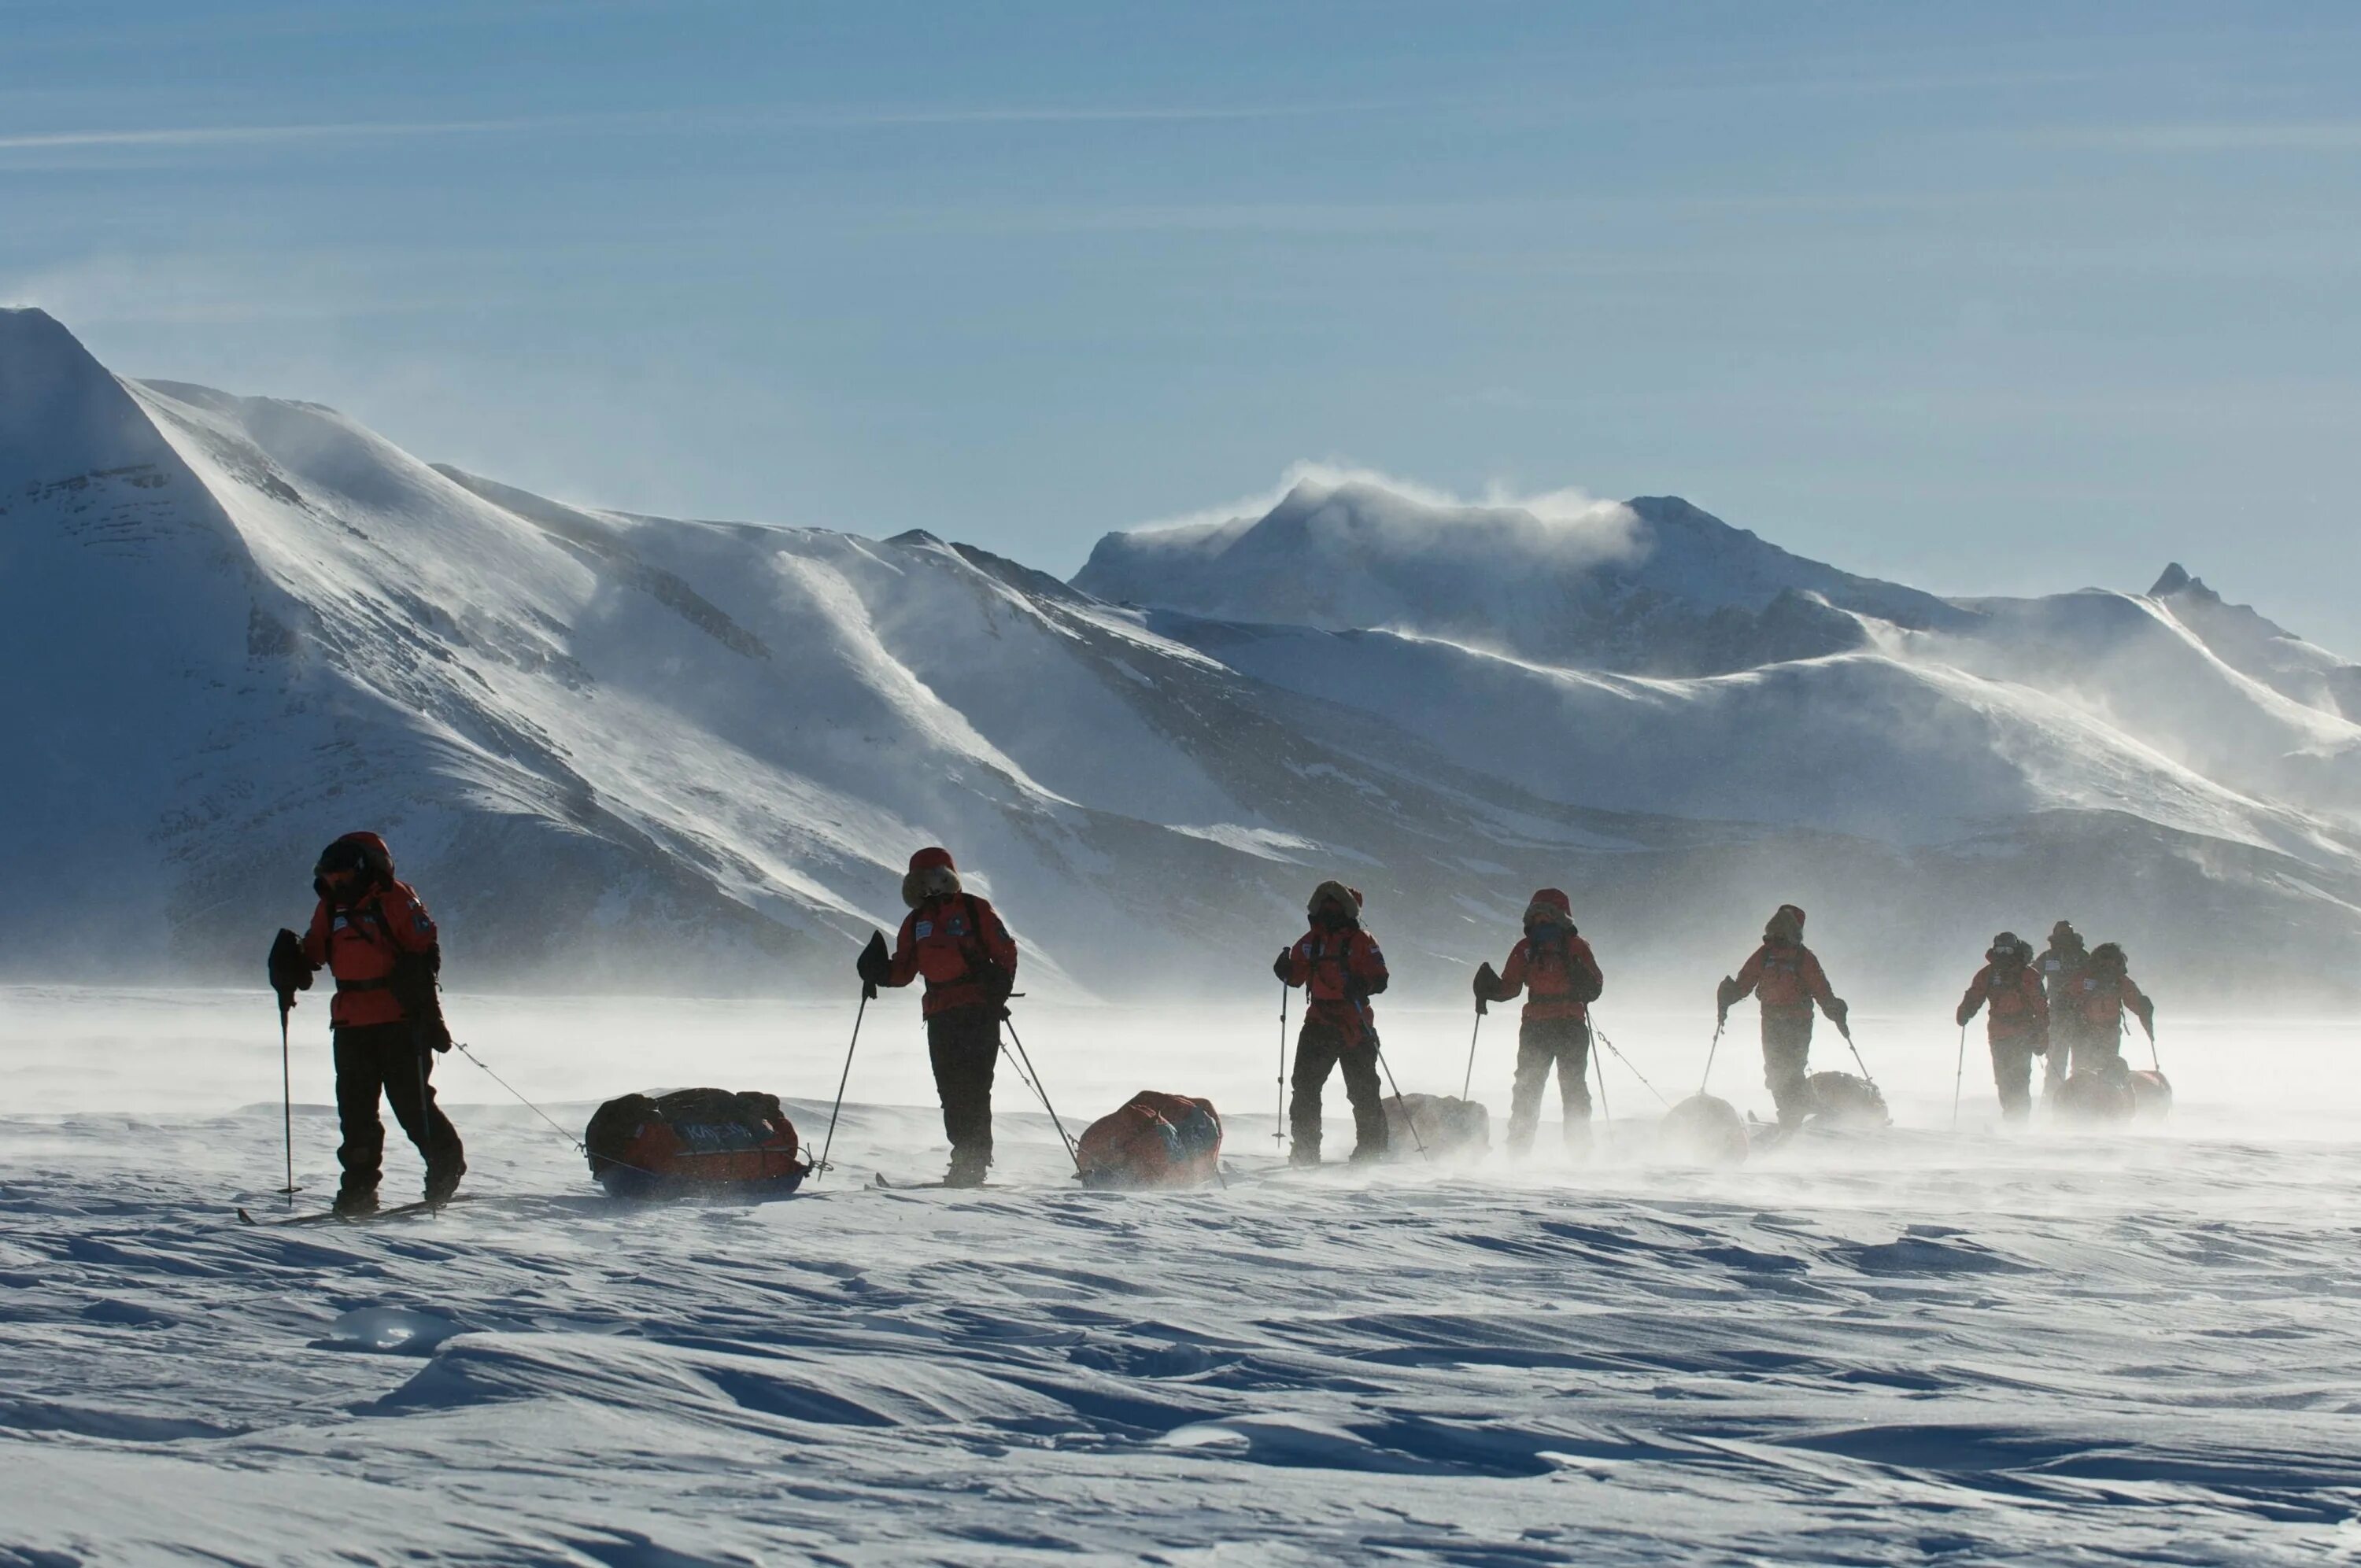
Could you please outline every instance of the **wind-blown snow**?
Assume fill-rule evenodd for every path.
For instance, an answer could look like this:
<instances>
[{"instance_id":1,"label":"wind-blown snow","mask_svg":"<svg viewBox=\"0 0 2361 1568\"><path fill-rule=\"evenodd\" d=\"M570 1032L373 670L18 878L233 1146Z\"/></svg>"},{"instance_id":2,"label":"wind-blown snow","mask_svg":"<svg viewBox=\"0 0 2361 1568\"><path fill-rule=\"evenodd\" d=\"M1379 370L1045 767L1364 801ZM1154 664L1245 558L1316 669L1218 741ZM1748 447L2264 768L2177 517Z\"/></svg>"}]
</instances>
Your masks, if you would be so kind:
<instances>
[{"instance_id":1,"label":"wind-blown snow","mask_svg":"<svg viewBox=\"0 0 2361 1568\"><path fill-rule=\"evenodd\" d=\"M238 1226L230 1202L271 1215L280 1158L278 1106L234 1106L279 1066L250 998L0 994L0 1070L84 1106L107 1103L91 1029L122 1029L142 1047L144 1111L1 1116L0 1561L682 1563L1097 1561L1329 1563L2345 1562L2361 1495L2354 1334L2352 1081L2334 1034L2184 1029L2168 1037L2183 1102L2169 1133L1994 1136L1988 1090L1971 1061L1965 1132L1948 1135L1949 1031L1861 1021L1905 1124L1891 1135L1805 1140L1732 1172L1661 1163L1646 1135L1654 1103L1619 1064L1608 1069L1616 1117L1598 1163L1269 1178L1269 1114L1245 1109L1268 1039L1202 1018L1194 1049L1113 1062L1087 1018L1027 1014L1029 1043L1070 1118L1108 1108L1139 1080L1213 1092L1230 1116L1231 1187L1169 1195L1073 1191L1047 1124L1003 1091L1001 1188L972 1194L863 1190L870 1168L922 1175L942 1157L932 1113L877 1106L915 1070L913 1023L873 1009L832 1180L763 1206L620 1206L596 1194L573 1151L455 1057L441 1071L470 1154L472 1200L436 1217L277 1230ZM628 1077L629 1044L684 1022L670 1011L544 1017L460 997L454 1012L506 1036L487 1056L532 1089ZM686 1075L741 1080L768 1025L767 1084L808 1091L832 1079L846 1019L692 1005L692 1017L741 1043L680 1055ZM1642 1070L1683 1093L1702 1047L1690 1019L1609 1025ZM1394 1033L1406 1088L1456 1087L1457 1017ZM334 1126L315 1101L297 1109L301 1204L321 1200ZM2259 1057L2322 1069L2301 1124L2245 1065ZM1726 1041L1718 1086L1760 1106L1751 1052ZM1498 1104L1507 1046L1485 1039L1478 1091ZM324 1082L320 1047L305 1042L299 1099ZM789 1108L815 1134L827 1108L806 1093ZM389 1180L416 1176L397 1136Z\"/></svg>"}]
</instances>

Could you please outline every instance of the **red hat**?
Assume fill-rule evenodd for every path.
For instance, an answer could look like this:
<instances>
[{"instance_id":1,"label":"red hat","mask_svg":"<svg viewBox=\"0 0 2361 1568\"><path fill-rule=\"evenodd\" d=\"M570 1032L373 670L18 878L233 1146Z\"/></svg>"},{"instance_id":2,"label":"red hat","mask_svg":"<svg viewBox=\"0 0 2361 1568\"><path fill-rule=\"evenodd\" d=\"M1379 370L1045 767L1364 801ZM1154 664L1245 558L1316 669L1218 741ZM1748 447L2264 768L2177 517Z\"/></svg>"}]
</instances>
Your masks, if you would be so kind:
<instances>
[{"instance_id":1,"label":"red hat","mask_svg":"<svg viewBox=\"0 0 2361 1568\"><path fill-rule=\"evenodd\" d=\"M939 847L928 847L913 853L906 868L911 873L930 869L958 870L949 850Z\"/></svg>"}]
</instances>

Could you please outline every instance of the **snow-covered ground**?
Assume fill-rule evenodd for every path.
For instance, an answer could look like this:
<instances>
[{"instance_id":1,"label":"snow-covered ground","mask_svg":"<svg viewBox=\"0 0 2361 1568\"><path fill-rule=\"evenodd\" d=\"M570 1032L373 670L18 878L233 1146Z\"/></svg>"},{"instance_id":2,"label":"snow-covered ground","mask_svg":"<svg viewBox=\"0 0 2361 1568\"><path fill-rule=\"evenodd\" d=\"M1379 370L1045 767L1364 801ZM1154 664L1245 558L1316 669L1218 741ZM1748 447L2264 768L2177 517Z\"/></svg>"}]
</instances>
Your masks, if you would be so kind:
<instances>
[{"instance_id":1,"label":"snow-covered ground","mask_svg":"<svg viewBox=\"0 0 2361 1568\"><path fill-rule=\"evenodd\" d=\"M2361 1104L2349 1025L2169 1025L2164 1046L2182 1104L2163 1130L1999 1136L1971 1044L1963 1132L1948 1131L1955 1036L1941 1016L1861 1020L1901 1125L1889 1135L1805 1139L1735 1171L1699 1170L1653 1157L1649 1091L1612 1064L1609 1151L1594 1165L1269 1176L1276 1007L1171 1014L1039 1009L1019 1021L1062 1112L1076 1124L1145 1085L1211 1094L1230 1116L1228 1190L1126 1196L1074 1191L1046 1123L1003 1077L999 1185L972 1195L864 1190L868 1170L928 1174L942 1157L907 999L871 1008L833 1176L796 1198L752 1207L610 1205L563 1139L459 1058L439 1069L473 1164L467 1205L365 1227L246 1228L229 1209L279 1202L278 1050L267 1000L226 993L0 991L0 1563L855 1563L2350 1562L2361 1558L2361 1149L2345 1131ZM605 1093L695 1080L783 1090L807 1134L824 1123L851 1009L457 998L451 1011L481 1056L572 1128ZM1608 1011L1607 1032L1665 1093L1693 1090L1705 1042L1693 1016ZM334 1181L320 1019L297 1013L296 1165L310 1204ZM1388 1048L1407 1090L1456 1091L1467 1018L1393 1010ZM1495 1016L1478 1043L1477 1093L1502 1113L1513 1020ZM1741 1105L1763 1105L1754 1054L1733 1030L1714 1082ZM417 1171L397 1137L389 1191Z\"/></svg>"}]
</instances>

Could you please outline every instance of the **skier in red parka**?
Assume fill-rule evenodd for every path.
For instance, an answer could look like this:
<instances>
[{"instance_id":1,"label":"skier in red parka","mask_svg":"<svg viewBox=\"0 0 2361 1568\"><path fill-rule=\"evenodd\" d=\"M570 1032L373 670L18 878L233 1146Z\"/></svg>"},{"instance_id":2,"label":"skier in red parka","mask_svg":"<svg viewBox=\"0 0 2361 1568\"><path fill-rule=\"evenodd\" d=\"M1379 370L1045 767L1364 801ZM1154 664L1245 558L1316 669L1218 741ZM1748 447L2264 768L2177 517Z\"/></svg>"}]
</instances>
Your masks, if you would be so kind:
<instances>
[{"instance_id":1,"label":"skier in red parka","mask_svg":"<svg viewBox=\"0 0 2361 1568\"><path fill-rule=\"evenodd\" d=\"M315 912L300 944L285 932L273 957L273 981L290 1006L293 989L308 989L313 975L324 967L336 981L331 1011L343 1177L334 1208L342 1214L366 1214L377 1209L385 1135L379 1110L380 1093L425 1161L424 1197L429 1203L448 1200L467 1169L460 1136L436 1102L430 1078L433 1054L451 1047L434 992L440 959L437 928L416 892L395 878L390 852L379 834L357 831L337 839L321 854L314 869Z\"/></svg>"},{"instance_id":2,"label":"skier in red parka","mask_svg":"<svg viewBox=\"0 0 2361 1568\"><path fill-rule=\"evenodd\" d=\"M2122 1078L2130 1071L2122 1055L2123 1016L2126 1011L2137 1019L2151 1043L2155 1038L2153 1003L2127 975L2127 955L2119 944L2105 941L2092 949L2088 963L2070 986L2066 1006L2073 1014L2079 1033L2074 1066L2077 1075L2087 1069Z\"/></svg>"},{"instance_id":3,"label":"skier in red parka","mask_svg":"<svg viewBox=\"0 0 2361 1568\"><path fill-rule=\"evenodd\" d=\"M1956 1021L1963 1029L1979 1011L1989 1004L1988 1043L2004 1121L2026 1121L2031 1105L2030 1079L2032 1058L2049 1050L2050 1012L2040 970L2032 964L2033 948L2011 931L1994 937L1984 965L1971 982L1956 1012Z\"/></svg>"},{"instance_id":4,"label":"skier in red parka","mask_svg":"<svg viewBox=\"0 0 2361 1568\"><path fill-rule=\"evenodd\" d=\"M1507 1146L1512 1158L1529 1153L1536 1131L1542 1097L1554 1067L1558 1074L1566 1148L1580 1155L1589 1148L1591 1107L1587 1080L1591 1036L1587 1006L1602 992L1603 980L1597 959L1573 922L1568 896L1557 888L1544 888L1534 893L1523 916L1524 936L1513 947L1503 970L1496 974L1488 961L1478 968L1474 988L1478 1008L1525 993Z\"/></svg>"},{"instance_id":5,"label":"skier in red parka","mask_svg":"<svg viewBox=\"0 0 2361 1568\"><path fill-rule=\"evenodd\" d=\"M866 984L902 987L924 978L922 1012L950 1152L946 1186L981 1186L993 1155L991 1092L1001 1044L1000 1028L1014 985L1018 959L1016 945L989 901L964 891L950 851L931 846L913 854L900 893L908 910L889 958L876 938L857 966Z\"/></svg>"},{"instance_id":6,"label":"skier in red parka","mask_svg":"<svg viewBox=\"0 0 2361 1568\"><path fill-rule=\"evenodd\" d=\"M1817 957L1801 942L1806 912L1793 904L1781 905L1765 927L1763 944L1733 978L1724 978L1718 993L1719 1017L1724 1022L1730 1007L1752 992L1760 997L1766 1084L1773 1094L1781 1125L1798 1125L1815 1108L1806 1081L1815 1003L1849 1038L1847 1004L1834 994Z\"/></svg>"},{"instance_id":7,"label":"skier in red parka","mask_svg":"<svg viewBox=\"0 0 2361 1568\"><path fill-rule=\"evenodd\" d=\"M1293 945L1279 953L1273 972L1286 986L1304 988L1309 997L1293 1066L1289 1113L1292 1165L1315 1166L1321 1163L1323 1091L1331 1070L1341 1066L1356 1126L1355 1162L1381 1158L1389 1146L1378 1062L1378 1042L1368 998L1385 990L1389 978L1379 946L1359 923L1362 895L1338 881L1320 883L1309 902L1310 930Z\"/></svg>"}]
</instances>

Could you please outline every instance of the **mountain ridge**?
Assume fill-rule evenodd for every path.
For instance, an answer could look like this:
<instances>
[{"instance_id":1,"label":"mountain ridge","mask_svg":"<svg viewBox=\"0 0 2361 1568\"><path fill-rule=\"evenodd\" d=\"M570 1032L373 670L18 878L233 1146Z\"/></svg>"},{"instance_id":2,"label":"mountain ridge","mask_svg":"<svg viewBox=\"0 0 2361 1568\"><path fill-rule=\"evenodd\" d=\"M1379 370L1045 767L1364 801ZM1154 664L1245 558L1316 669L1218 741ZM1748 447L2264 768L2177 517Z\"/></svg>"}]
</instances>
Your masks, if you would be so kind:
<instances>
[{"instance_id":1,"label":"mountain ridge","mask_svg":"<svg viewBox=\"0 0 2361 1568\"><path fill-rule=\"evenodd\" d=\"M1615 580L1596 594L1487 598L1490 578L1411 594L1447 556L1418 497L1297 497L1298 532L1400 548L1409 566L1377 582L1394 624L1326 629L1126 605L930 529L876 541L825 530L670 520L565 504L410 455L324 406L114 378L47 316L0 313L0 652L54 675L8 693L0 718L36 760L1 798L0 876L40 893L0 916L0 959L27 976L115 967L246 980L268 929L302 915L310 855L350 826L385 827L452 934L455 983L831 993L871 923L892 928L901 859L920 841L948 841L1012 918L1043 995L1135 997L1236 990L1295 927L1307 885L1340 869L1365 886L1408 995L1452 995L1511 928L1530 883L1567 885L1623 987L1688 986L1728 967L1772 902L1814 900L1816 941L1860 995L1924 988L1997 927L2068 912L2171 965L2232 944L2239 994L2333 996L2361 954L2361 848L2351 720L2290 692L2334 697L2343 662L2175 586L2162 595L1954 602L1802 560L1670 497L1465 522L1494 543L1606 563ZM1523 652L1446 633L1502 604L1571 608ZM2044 661L2070 644L2094 674L2082 691Z\"/></svg>"}]
</instances>

